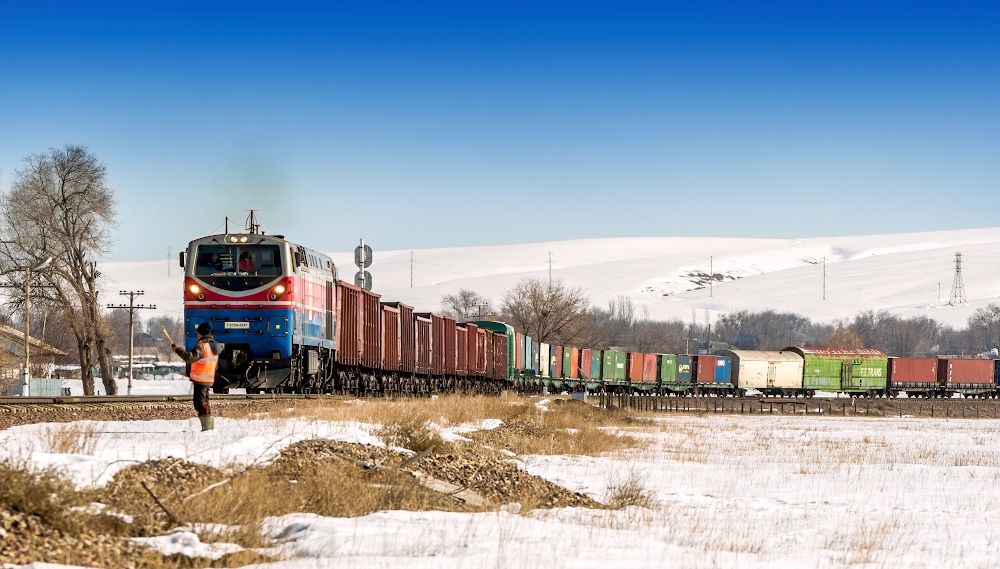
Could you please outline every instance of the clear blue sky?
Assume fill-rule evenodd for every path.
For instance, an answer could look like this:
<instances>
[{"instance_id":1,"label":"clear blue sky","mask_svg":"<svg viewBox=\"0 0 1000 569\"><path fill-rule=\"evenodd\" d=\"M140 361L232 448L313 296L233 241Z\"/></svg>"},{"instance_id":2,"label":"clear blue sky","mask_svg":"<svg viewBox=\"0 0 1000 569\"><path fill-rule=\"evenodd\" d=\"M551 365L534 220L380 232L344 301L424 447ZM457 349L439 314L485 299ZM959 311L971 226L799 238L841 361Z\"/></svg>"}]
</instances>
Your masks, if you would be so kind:
<instances>
[{"instance_id":1,"label":"clear blue sky","mask_svg":"<svg viewBox=\"0 0 1000 569\"><path fill-rule=\"evenodd\" d=\"M350 249L362 234L376 250L631 235L692 235L778 237L912 231L997 225L1000 161L1000 2L805 2L769 3L653 2L210 2L77 2L0 0L0 188L6 189L23 156L67 143L85 144L106 164L120 206L115 260L157 259L220 227L225 215L242 220L250 208L260 209L264 228L321 250Z\"/></svg>"}]
</instances>

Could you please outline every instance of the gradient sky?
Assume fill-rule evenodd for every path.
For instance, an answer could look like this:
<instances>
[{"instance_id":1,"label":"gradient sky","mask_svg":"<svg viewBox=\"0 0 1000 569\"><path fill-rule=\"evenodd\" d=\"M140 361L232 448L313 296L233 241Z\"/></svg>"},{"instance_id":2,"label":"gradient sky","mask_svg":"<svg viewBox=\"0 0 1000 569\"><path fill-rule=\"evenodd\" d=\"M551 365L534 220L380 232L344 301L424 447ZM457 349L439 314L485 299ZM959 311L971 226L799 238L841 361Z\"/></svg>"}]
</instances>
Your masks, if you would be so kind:
<instances>
[{"instance_id":1,"label":"gradient sky","mask_svg":"<svg viewBox=\"0 0 1000 569\"><path fill-rule=\"evenodd\" d=\"M377 250L506 243L586 237L657 235L799 237L997 226L1000 161L1000 2L982 2L493 2L61 2L0 0L0 188L5 190L22 157L68 143L86 144L105 164L120 207L114 260L159 259L197 236L217 232L226 214L241 224L249 208L258 208L264 229L321 250L350 250L361 235Z\"/></svg>"}]
</instances>

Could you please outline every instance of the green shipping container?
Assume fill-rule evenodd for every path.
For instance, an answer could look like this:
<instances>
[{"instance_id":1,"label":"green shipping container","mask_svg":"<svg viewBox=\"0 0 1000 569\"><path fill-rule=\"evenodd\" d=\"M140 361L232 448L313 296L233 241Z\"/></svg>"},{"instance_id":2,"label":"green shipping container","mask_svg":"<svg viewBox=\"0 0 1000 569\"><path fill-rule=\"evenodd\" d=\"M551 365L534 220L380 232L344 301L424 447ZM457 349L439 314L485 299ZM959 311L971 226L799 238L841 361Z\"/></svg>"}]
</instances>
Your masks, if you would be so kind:
<instances>
[{"instance_id":1,"label":"green shipping container","mask_svg":"<svg viewBox=\"0 0 1000 569\"><path fill-rule=\"evenodd\" d=\"M677 375L677 357L672 354L658 354L658 379L661 384L672 384L676 383Z\"/></svg>"},{"instance_id":2,"label":"green shipping container","mask_svg":"<svg viewBox=\"0 0 1000 569\"><path fill-rule=\"evenodd\" d=\"M602 377L605 382L610 383L615 382L622 383L626 383L626 353L607 350L603 352Z\"/></svg>"},{"instance_id":3,"label":"green shipping container","mask_svg":"<svg viewBox=\"0 0 1000 569\"><path fill-rule=\"evenodd\" d=\"M803 381L803 388L807 390L856 393L872 391L878 392L886 390L888 363L887 355L879 350L867 348L853 349L799 347L790 347L783 350L797 353L804 358Z\"/></svg>"}]
</instances>

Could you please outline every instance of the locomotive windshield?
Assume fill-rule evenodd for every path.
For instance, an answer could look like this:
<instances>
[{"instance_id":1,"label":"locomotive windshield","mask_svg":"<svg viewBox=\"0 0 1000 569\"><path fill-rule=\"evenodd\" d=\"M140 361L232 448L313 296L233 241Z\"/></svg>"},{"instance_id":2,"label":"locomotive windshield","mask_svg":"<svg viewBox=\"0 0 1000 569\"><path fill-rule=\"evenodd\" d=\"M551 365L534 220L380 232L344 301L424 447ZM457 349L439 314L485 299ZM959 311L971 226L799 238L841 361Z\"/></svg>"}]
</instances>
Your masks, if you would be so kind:
<instances>
[{"instance_id":1,"label":"locomotive windshield","mask_svg":"<svg viewBox=\"0 0 1000 569\"><path fill-rule=\"evenodd\" d=\"M282 267L279 245L226 245L208 244L198 246L195 268L195 276L211 286L230 291L241 291L259 288L276 280L282 275Z\"/></svg>"}]
</instances>

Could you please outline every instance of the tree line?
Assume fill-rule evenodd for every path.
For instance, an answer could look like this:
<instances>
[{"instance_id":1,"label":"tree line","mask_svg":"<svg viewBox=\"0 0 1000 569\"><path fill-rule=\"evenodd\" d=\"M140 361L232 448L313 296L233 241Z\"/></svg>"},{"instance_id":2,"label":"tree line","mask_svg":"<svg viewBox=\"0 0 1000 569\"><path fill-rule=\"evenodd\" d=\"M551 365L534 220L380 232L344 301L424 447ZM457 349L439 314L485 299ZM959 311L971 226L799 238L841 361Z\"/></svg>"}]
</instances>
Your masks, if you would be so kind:
<instances>
[{"instance_id":1,"label":"tree line","mask_svg":"<svg viewBox=\"0 0 1000 569\"><path fill-rule=\"evenodd\" d=\"M875 347L893 357L933 357L940 354L966 355L996 353L1000 340L1000 305L992 304L976 310L968 320L965 328L956 329L926 316L901 317L884 310L863 310L852 318L822 324L799 314L769 310L757 311L741 310L723 314L712 321L705 312L701 317L693 310L690 322L679 319L657 320L651 318L645 306L639 311L629 297L611 298L606 308L592 306L583 289L568 287L558 280L551 282L527 278L505 292L497 305L482 295L466 289L441 298L442 311L457 320L498 319L511 324L517 331L547 343L650 353L686 353L730 347L757 350L777 350L794 345L850 348Z\"/></svg>"}]
</instances>

